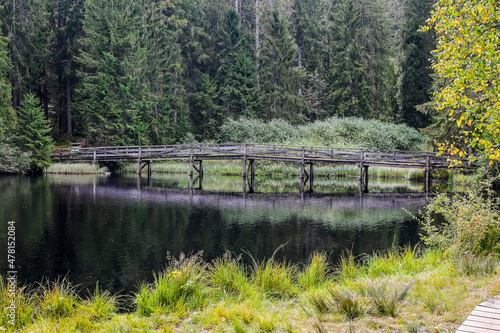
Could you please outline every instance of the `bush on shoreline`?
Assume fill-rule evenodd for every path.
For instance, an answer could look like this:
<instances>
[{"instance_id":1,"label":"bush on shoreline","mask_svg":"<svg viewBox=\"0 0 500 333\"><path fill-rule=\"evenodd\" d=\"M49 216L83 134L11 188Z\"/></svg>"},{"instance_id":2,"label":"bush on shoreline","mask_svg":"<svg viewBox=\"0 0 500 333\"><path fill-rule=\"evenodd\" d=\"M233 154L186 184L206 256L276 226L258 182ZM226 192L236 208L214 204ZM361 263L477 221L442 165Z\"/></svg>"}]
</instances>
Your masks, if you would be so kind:
<instances>
[{"instance_id":1,"label":"bush on shoreline","mask_svg":"<svg viewBox=\"0 0 500 333\"><path fill-rule=\"evenodd\" d=\"M229 119L220 127L219 142L242 142L284 144L295 145L360 148L373 149L406 150L420 151L425 141L424 136L414 129L402 124L383 123L377 120L368 120L360 118L345 118L334 117L321 121L317 121L307 125L292 125L282 119L278 119L267 122L248 118L241 118L237 120Z\"/></svg>"}]
</instances>

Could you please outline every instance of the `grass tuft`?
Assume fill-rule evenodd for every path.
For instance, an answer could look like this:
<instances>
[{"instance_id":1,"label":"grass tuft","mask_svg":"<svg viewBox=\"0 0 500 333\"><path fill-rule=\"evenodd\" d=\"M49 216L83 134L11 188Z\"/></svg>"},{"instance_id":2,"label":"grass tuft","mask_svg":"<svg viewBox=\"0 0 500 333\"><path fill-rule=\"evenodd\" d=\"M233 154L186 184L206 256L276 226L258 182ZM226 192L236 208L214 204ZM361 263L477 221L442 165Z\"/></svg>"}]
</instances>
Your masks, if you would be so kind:
<instances>
[{"instance_id":1,"label":"grass tuft","mask_svg":"<svg viewBox=\"0 0 500 333\"><path fill-rule=\"evenodd\" d=\"M413 286L413 282L405 284L398 283L390 284L387 280L377 281L369 280L364 286L360 284L360 291L362 295L367 295L372 300L373 306L370 312L382 315L395 317L397 314L398 304L405 300Z\"/></svg>"},{"instance_id":2,"label":"grass tuft","mask_svg":"<svg viewBox=\"0 0 500 333\"><path fill-rule=\"evenodd\" d=\"M236 296L243 295L249 292L251 288L251 286L248 280L246 271L241 261L241 255L235 257L227 250L222 257L212 261L212 265L210 265L208 269L209 273L208 278L210 284L217 290L219 290L224 294Z\"/></svg>"},{"instance_id":3,"label":"grass tuft","mask_svg":"<svg viewBox=\"0 0 500 333\"><path fill-rule=\"evenodd\" d=\"M79 299L76 295L76 286L74 286L65 278L52 282L41 283L40 286L39 294L36 296L41 310L44 315L55 318L60 318L68 316L72 314Z\"/></svg>"},{"instance_id":4,"label":"grass tuft","mask_svg":"<svg viewBox=\"0 0 500 333\"><path fill-rule=\"evenodd\" d=\"M346 316L347 320L352 320L359 317L364 313L364 309L361 298L359 295L352 291L345 289L329 289L329 292L336 304L339 312Z\"/></svg>"},{"instance_id":5,"label":"grass tuft","mask_svg":"<svg viewBox=\"0 0 500 333\"><path fill-rule=\"evenodd\" d=\"M183 317L187 314L189 310L200 308L205 304L208 289L206 283L206 271L207 265L202 259L202 251L190 256L185 256L182 252L178 259L174 258L168 255L169 265L165 271L155 274L153 285L142 284L136 297L136 302L139 314L144 315L149 315L155 312L163 312L172 311Z\"/></svg>"},{"instance_id":6,"label":"grass tuft","mask_svg":"<svg viewBox=\"0 0 500 333\"><path fill-rule=\"evenodd\" d=\"M325 253L313 253L311 257L308 265L299 273L298 278L298 282L301 287L306 288L316 287L322 283L326 282L330 269L327 256Z\"/></svg>"},{"instance_id":7,"label":"grass tuft","mask_svg":"<svg viewBox=\"0 0 500 333\"><path fill-rule=\"evenodd\" d=\"M289 298L297 294L297 289L293 281L293 277L295 276L297 270L296 266L283 262L279 262L274 259L275 255L285 245L280 245L269 259L258 262L252 256L253 263L252 282L256 287L269 296L277 298Z\"/></svg>"}]
</instances>

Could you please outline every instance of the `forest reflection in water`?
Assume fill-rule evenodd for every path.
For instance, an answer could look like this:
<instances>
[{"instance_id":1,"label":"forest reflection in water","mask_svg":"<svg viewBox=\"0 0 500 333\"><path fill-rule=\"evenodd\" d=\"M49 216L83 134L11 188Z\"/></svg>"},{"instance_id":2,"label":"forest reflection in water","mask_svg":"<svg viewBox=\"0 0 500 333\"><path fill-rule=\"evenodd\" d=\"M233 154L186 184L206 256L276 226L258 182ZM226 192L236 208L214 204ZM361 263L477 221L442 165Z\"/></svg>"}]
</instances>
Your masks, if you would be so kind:
<instances>
[{"instance_id":1,"label":"forest reflection in water","mask_svg":"<svg viewBox=\"0 0 500 333\"><path fill-rule=\"evenodd\" d=\"M422 185L394 181L390 182L372 181L370 190L381 194L360 195L357 191L357 181L349 179L318 179L315 183L315 193L298 194L298 179L284 179L256 178L256 194L242 194L241 177L204 177L202 190L189 191L189 178L185 175L154 175L150 180L133 176L53 175L34 177L0 177L0 187L2 191L0 203L1 243L6 244L7 221L16 221L17 235L16 254L20 281L35 282L45 277L51 279L66 275L74 282L91 289L95 287L96 280L105 290L128 292L135 291L139 281L152 281L152 272L165 268L167 251L175 255L203 250L205 260L210 260L222 255L226 249L237 253L248 252L258 259L269 257L280 244L287 244L277 256L296 263L305 262L314 251L329 252L332 262L336 262L342 253L348 250L358 255L419 242L419 225L402 207L414 213L426 203L425 196L417 193ZM6 272L7 262L3 256L0 260L0 269ZM407 192L395 196L386 192ZM250 263L250 258L243 254L243 260Z\"/></svg>"}]
</instances>

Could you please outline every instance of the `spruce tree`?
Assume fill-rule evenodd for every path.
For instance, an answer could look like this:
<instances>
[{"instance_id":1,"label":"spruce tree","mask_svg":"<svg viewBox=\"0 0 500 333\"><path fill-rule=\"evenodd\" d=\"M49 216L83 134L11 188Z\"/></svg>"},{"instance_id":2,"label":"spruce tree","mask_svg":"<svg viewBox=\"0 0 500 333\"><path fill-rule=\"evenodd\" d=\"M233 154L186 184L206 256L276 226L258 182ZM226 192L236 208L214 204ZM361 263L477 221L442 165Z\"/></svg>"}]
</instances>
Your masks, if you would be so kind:
<instances>
[{"instance_id":1,"label":"spruce tree","mask_svg":"<svg viewBox=\"0 0 500 333\"><path fill-rule=\"evenodd\" d=\"M9 80L9 76L11 71L11 63L8 54L7 43L8 41L6 37L0 36L0 136L4 134L6 130L15 126L15 113L11 105L11 84ZM1 20L0 25L1 27Z\"/></svg>"},{"instance_id":2,"label":"spruce tree","mask_svg":"<svg viewBox=\"0 0 500 333\"><path fill-rule=\"evenodd\" d=\"M401 15L398 20L400 25L397 33L398 51L399 55L398 59L399 71L397 82L397 91L398 119L410 126L417 128L422 128L429 124L430 116L418 111L417 106L424 104L430 100L432 83L431 72L431 52L435 46L435 38L431 31L423 32L419 30L420 26L424 25L430 14L434 0L402 0L400 6Z\"/></svg>"},{"instance_id":3,"label":"spruce tree","mask_svg":"<svg viewBox=\"0 0 500 333\"><path fill-rule=\"evenodd\" d=\"M304 77L304 73L298 68L297 59L297 47L288 29L288 24L285 18L280 16L276 9L273 13L273 18L269 32L265 37L261 54L261 61L262 63L260 75L261 88L263 93L263 107L259 117L269 120L275 118L281 118L296 123L304 122L307 111L307 106L303 96L300 96L298 92Z\"/></svg>"},{"instance_id":4,"label":"spruce tree","mask_svg":"<svg viewBox=\"0 0 500 333\"><path fill-rule=\"evenodd\" d=\"M354 0L341 0L337 5L332 16L332 26L330 30L332 32L331 65L331 99L336 115L343 116L355 116L359 117L368 116L371 109L371 103L366 69L363 63L363 58L364 50L362 44L363 33L361 23L361 8L354 3Z\"/></svg>"},{"instance_id":5,"label":"spruce tree","mask_svg":"<svg viewBox=\"0 0 500 333\"><path fill-rule=\"evenodd\" d=\"M144 45L143 14L142 8L136 1L130 0L109 1L87 0L85 4L85 17L83 21L83 29L85 37L81 39L81 53L77 59L81 69L78 74L80 83L76 91L78 95L75 105L78 121L82 125L81 134L86 137L91 144L102 145L137 145L149 143L149 128L151 120L151 111L148 99L148 90L144 82L146 54Z\"/></svg>"},{"instance_id":6,"label":"spruce tree","mask_svg":"<svg viewBox=\"0 0 500 333\"><path fill-rule=\"evenodd\" d=\"M254 63L251 57L249 48L246 42L246 38L239 27L240 17L232 7L226 14L223 27L220 34L221 36L219 59L220 65L218 69L218 76L220 92L220 98L222 106L226 111L225 117L251 116L256 114L260 105Z\"/></svg>"},{"instance_id":7,"label":"spruce tree","mask_svg":"<svg viewBox=\"0 0 500 333\"><path fill-rule=\"evenodd\" d=\"M48 48L48 13L47 6L48 0L5 0L0 7L0 16L4 22L4 28L6 35L9 39L9 52L12 65L11 79L12 89L12 101L14 110L18 108L21 96L25 93L32 92L36 93L42 100L46 117L48 116L47 72Z\"/></svg>"},{"instance_id":8,"label":"spruce tree","mask_svg":"<svg viewBox=\"0 0 500 333\"><path fill-rule=\"evenodd\" d=\"M154 144L165 144L174 143L185 135L185 124L183 124L187 119L183 118L187 108L183 84L180 79L184 68L181 57L181 47L179 39L188 22L185 18L181 18L182 12L171 0L156 1L152 0L145 1L146 26L145 35L147 60L146 65L146 73L152 110L150 128L150 141Z\"/></svg>"},{"instance_id":9,"label":"spruce tree","mask_svg":"<svg viewBox=\"0 0 500 333\"><path fill-rule=\"evenodd\" d=\"M25 96L22 100L19 108L18 129L18 145L22 151L31 153L30 162L31 169L36 172L40 171L44 167L50 165L51 161L50 157L52 149L53 140L50 136L51 127L49 121L45 119L44 112L40 106L40 101L35 95L30 93Z\"/></svg>"}]
</instances>

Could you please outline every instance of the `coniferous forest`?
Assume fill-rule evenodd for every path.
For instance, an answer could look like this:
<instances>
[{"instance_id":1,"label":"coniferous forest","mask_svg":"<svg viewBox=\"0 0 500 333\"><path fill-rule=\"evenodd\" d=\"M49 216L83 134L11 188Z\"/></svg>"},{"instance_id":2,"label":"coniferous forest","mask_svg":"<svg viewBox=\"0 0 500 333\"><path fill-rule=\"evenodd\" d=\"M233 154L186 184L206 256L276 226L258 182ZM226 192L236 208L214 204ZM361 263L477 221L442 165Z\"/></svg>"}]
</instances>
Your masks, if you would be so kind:
<instances>
[{"instance_id":1,"label":"coniferous forest","mask_svg":"<svg viewBox=\"0 0 500 333\"><path fill-rule=\"evenodd\" d=\"M279 118L294 124L304 124L336 116L353 116L406 124L417 129L429 125L429 116L415 109L430 99L431 74L429 67L434 41L432 33L417 30L429 18L433 2L428 0L152 0L137 1L127 0L99 1L95 0L4 0L1 5L0 78L0 113L3 129L20 130L23 102L38 106L50 124L52 137L57 143L72 138L84 138L93 145L166 144L181 142L186 136L200 140L216 139L219 128L226 119L244 117L268 120Z\"/></svg>"}]
</instances>

